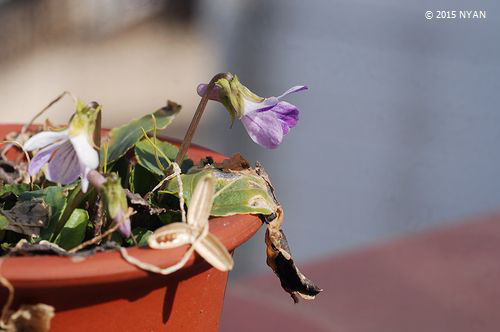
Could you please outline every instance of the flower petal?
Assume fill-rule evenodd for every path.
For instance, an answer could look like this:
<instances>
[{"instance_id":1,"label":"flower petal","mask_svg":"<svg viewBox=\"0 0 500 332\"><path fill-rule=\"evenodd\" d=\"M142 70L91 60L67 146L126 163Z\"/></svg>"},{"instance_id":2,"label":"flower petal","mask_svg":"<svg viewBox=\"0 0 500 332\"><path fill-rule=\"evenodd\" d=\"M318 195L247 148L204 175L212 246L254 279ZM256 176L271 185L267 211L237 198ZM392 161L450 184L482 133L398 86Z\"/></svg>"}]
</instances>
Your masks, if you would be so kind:
<instances>
[{"instance_id":1,"label":"flower petal","mask_svg":"<svg viewBox=\"0 0 500 332\"><path fill-rule=\"evenodd\" d=\"M209 97L210 100L220 101L219 95L220 97L220 88L216 85L215 85L210 94ZM208 84L199 84L197 88L197 92L200 97L202 97L205 95L208 88Z\"/></svg>"},{"instance_id":2,"label":"flower petal","mask_svg":"<svg viewBox=\"0 0 500 332\"><path fill-rule=\"evenodd\" d=\"M88 189L89 184L89 180L87 178L88 173L90 172L90 168L83 166L85 165L80 164L81 185L81 191L84 193L86 193Z\"/></svg>"},{"instance_id":3,"label":"flower petal","mask_svg":"<svg viewBox=\"0 0 500 332\"><path fill-rule=\"evenodd\" d=\"M28 170L30 176L35 176L46 163L48 163L54 151L58 149L60 145L64 144L64 142L60 142L60 143L53 144L48 146L41 150L31 159Z\"/></svg>"},{"instance_id":4,"label":"flower petal","mask_svg":"<svg viewBox=\"0 0 500 332\"><path fill-rule=\"evenodd\" d=\"M284 135L288 133L290 128L293 128L297 124L299 116L299 111L297 107L289 103L281 101L274 107L270 110L275 113L280 121L283 128L283 133Z\"/></svg>"},{"instance_id":5,"label":"flower petal","mask_svg":"<svg viewBox=\"0 0 500 332\"><path fill-rule=\"evenodd\" d=\"M124 220L121 219L124 218L123 213L122 211L118 211L120 212L116 215L115 220L116 223L119 223L118 228L121 234L126 238L130 237L131 233L131 225L129 217Z\"/></svg>"},{"instance_id":6,"label":"flower petal","mask_svg":"<svg viewBox=\"0 0 500 332\"><path fill-rule=\"evenodd\" d=\"M280 121L275 113L267 111L269 112L255 112L244 115L241 119L249 135L254 142L269 149L274 149L282 142L283 136L283 129Z\"/></svg>"},{"instance_id":7,"label":"flower petal","mask_svg":"<svg viewBox=\"0 0 500 332\"><path fill-rule=\"evenodd\" d=\"M244 103L244 108L243 113L244 115L249 114L255 112L264 112L269 110L273 108L279 101L276 97L270 97L265 99L261 102L257 102L250 100L246 98L243 99Z\"/></svg>"},{"instance_id":8,"label":"flower petal","mask_svg":"<svg viewBox=\"0 0 500 332\"><path fill-rule=\"evenodd\" d=\"M306 86L295 86L289 89L285 92L276 98L279 99L284 98L286 96L292 93L300 92L301 91L308 90L308 87Z\"/></svg>"},{"instance_id":9,"label":"flower petal","mask_svg":"<svg viewBox=\"0 0 500 332\"><path fill-rule=\"evenodd\" d=\"M91 169L96 169L99 164L99 157L98 153L91 145L85 134L80 134L70 138L71 144L72 144L77 155L80 163Z\"/></svg>"},{"instance_id":10,"label":"flower petal","mask_svg":"<svg viewBox=\"0 0 500 332\"><path fill-rule=\"evenodd\" d=\"M46 174L48 180L59 183L63 184L63 185L72 183L81 175L80 171L80 167L77 156L70 141L68 140L63 144L54 152L52 157L48 164L48 168Z\"/></svg>"},{"instance_id":11,"label":"flower petal","mask_svg":"<svg viewBox=\"0 0 500 332\"><path fill-rule=\"evenodd\" d=\"M54 143L60 140L68 139L68 130L64 130L62 131L46 131L36 134L26 141L23 147L26 151L32 151L36 149L44 147L52 143Z\"/></svg>"}]
</instances>

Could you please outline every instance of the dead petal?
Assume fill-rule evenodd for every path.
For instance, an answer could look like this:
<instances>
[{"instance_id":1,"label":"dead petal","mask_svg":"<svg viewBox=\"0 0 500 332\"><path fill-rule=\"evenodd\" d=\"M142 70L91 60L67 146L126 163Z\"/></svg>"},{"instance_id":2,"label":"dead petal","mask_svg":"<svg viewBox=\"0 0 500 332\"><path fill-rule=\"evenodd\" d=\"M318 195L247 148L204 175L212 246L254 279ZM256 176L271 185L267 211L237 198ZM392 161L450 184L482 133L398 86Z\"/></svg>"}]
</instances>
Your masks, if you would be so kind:
<instances>
[{"instance_id":1,"label":"dead petal","mask_svg":"<svg viewBox=\"0 0 500 332\"><path fill-rule=\"evenodd\" d=\"M214 267L221 271L228 271L233 269L234 263L233 259L231 255L226 248L219 239L209 232L206 237L202 238L199 242L195 243L195 249L199 255L203 257L206 261Z\"/></svg>"},{"instance_id":2,"label":"dead petal","mask_svg":"<svg viewBox=\"0 0 500 332\"><path fill-rule=\"evenodd\" d=\"M195 235L191 226L187 224L183 223L176 222L162 227L157 229L148 239L148 244L150 248L157 249L166 249L178 247L185 244L192 243L195 239Z\"/></svg>"},{"instance_id":3,"label":"dead petal","mask_svg":"<svg viewBox=\"0 0 500 332\"><path fill-rule=\"evenodd\" d=\"M187 223L195 227L202 229L208 223L208 219L212 208L214 197L215 181L212 176L208 175L200 179L197 184L194 190L188 210L187 215Z\"/></svg>"}]
</instances>

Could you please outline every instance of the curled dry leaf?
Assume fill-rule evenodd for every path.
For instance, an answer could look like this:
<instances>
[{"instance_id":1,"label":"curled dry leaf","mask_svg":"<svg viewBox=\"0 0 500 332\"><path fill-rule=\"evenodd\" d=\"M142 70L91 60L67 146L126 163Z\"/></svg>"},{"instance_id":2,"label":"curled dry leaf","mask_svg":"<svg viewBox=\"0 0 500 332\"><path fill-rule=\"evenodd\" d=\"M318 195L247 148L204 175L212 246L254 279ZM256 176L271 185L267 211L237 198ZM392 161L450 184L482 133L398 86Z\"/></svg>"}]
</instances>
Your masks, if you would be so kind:
<instances>
[{"instance_id":1,"label":"curled dry leaf","mask_svg":"<svg viewBox=\"0 0 500 332\"><path fill-rule=\"evenodd\" d=\"M17 311L11 311L10 308L14 299L14 288L10 281L1 275L0 276L0 284L7 289L8 293L7 299L3 305L1 312L0 323L0 330L8 332L49 332L51 320L54 316L54 307L45 304L25 305L21 305Z\"/></svg>"},{"instance_id":2,"label":"curled dry leaf","mask_svg":"<svg viewBox=\"0 0 500 332\"><path fill-rule=\"evenodd\" d=\"M284 210L280 207L277 211L274 219L268 223L268 228L266 231L265 241L266 243L267 263L279 278L283 289L289 293L296 304L299 300L299 296L308 300L314 299L316 295L323 290L302 274L294 262L287 242L286 237L281 228L284 218Z\"/></svg>"},{"instance_id":3,"label":"curled dry leaf","mask_svg":"<svg viewBox=\"0 0 500 332\"><path fill-rule=\"evenodd\" d=\"M33 305L21 305L19 309L9 315L5 328L5 332L46 332L50 331L50 324L52 319L55 315L55 310L52 306L44 304L37 304Z\"/></svg>"},{"instance_id":4,"label":"curled dry leaf","mask_svg":"<svg viewBox=\"0 0 500 332\"><path fill-rule=\"evenodd\" d=\"M135 193L132 193L129 189L125 189L126 196L129 203L134 209L138 211L143 210L151 215L159 215L167 211L166 210L166 209L154 205L149 202L140 195Z\"/></svg>"},{"instance_id":5,"label":"curled dry leaf","mask_svg":"<svg viewBox=\"0 0 500 332\"><path fill-rule=\"evenodd\" d=\"M267 259L266 261L278 277L284 290L290 294L295 303L298 303L299 297L309 300L314 299L322 290L300 272L293 260L289 246L285 235L281 228L284 221L284 211L277 200L275 195L275 191L264 168L257 161L256 171L267 183L269 190L277 205L276 212L266 218L267 228L265 238Z\"/></svg>"},{"instance_id":6,"label":"curled dry leaf","mask_svg":"<svg viewBox=\"0 0 500 332\"><path fill-rule=\"evenodd\" d=\"M220 164L214 164L215 167L218 168L223 171L239 171L250 168L250 163L239 153L235 153L231 158L227 159L226 159Z\"/></svg>"}]
</instances>

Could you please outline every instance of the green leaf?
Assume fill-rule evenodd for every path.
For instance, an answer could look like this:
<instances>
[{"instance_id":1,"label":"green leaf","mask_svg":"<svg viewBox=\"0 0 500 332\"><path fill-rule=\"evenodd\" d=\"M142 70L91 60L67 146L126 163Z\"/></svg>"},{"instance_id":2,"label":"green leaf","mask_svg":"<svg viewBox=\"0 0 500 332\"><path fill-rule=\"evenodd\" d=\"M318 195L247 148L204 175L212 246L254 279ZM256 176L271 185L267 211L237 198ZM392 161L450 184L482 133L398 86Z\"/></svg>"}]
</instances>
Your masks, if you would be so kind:
<instances>
[{"instance_id":1,"label":"green leaf","mask_svg":"<svg viewBox=\"0 0 500 332\"><path fill-rule=\"evenodd\" d=\"M274 213L276 209L276 204L265 180L250 169L241 171L223 172L215 168L204 168L204 169L181 175L183 186L183 192L188 208L191 196L198 181L204 176L210 173L216 178L215 197L211 212L211 216L224 216L238 214L262 214L266 215ZM166 190L159 192L178 195L178 188L177 181L175 178L168 183Z\"/></svg>"},{"instance_id":2,"label":"green leaf","mask_svg":"<svg viewBox=\"0 0 500 332\"><path fill-rule=\"evenodd\" d=\"M108 174L113 173L113 172L117 173L121 180L121 183L124 188L127 188L129 184L127 179L130 177L131 168L133 167L132 162L131 164L127 157L122 157L117 160L112 166L108 168Z\"/></svg>"},{"instance_id":3,"label":"green leaf","mask_svg":"<svg viewBox=\"0 0 500 332\"><path fill-rule=\"evenodd\" d=\"M153 231L140 227L138 227L134 229L133 228L132 233L133 235L136 240L139 247L146 246L147 244L147 240L152 233L153 235ZM126 240L127 244L131 246L135 245L135 244L131 237Z\"/></svg>"},{"instance_id":4,"label":"green leaf","mask_svg":"<svg viewBox=\"0 0 500 332\"><path fill-rule=\"evenodd\" d=\"M9 220L4 216L0 214L0 230L4 230L9 224Z\"/></svg>"},{"instance_id":5,"label":"green leaf","mask_svg":"<svg viewBox=\"0 0 500 332\"><path fill-rule=\"evenodd\" d=\"M18 196L22 193L28 191L30 191L30 185L25 183L20 183L22 184L5 184L1 186L0 191L0 196L6 193L11 192L17 196Z\"/></svg>"},{"instance_id":6,"label":"green leaf","mask_svg":"<svg viewBox=\"0 0 500 332\"><path fill-rule=\"evenodd\" d=\"M132 167L131 174L129 178L129 187L131 192L139 194L143 196L152 190L158 183L157 176L150 172L146 169L138 164Z\"/></svg>"},{"instance_id":7,"label":"green leaf","mask_svg":"<svg viewBox=\"0 0 500 332\"><path fill-rule=\"evenodd\" d=\"M175 160L179 151L179 149L173 144L151 138L150 140L144 139L137 143L135 147L135 153L137 161L142 167L159 176L164 176L164 170L169 167L169 163ZM160 163L162 167L160 167L158 163ZM156 148L152 145L155 144Z\"/></svg>"},{"instance_id":8,"label":"green leaf","mask_svg":"<svg viewBox=\"0 0 500 332\"><path fill-rule=\"evenodd\" d=\"M79 245L85 239L86 228L89 221L89 217L88 212L82 209L75 209L65 224L55 241L59 246L67 250L71 249Z\"/></svg>"},{"instance_id":9,"label":"green leaf","mask_svg":"<svg viewBox=\"0 0 500 332\"><path fill-rule=\"evenodd\" d=\"M72 184L64 187L56 186L52 186L45 188L46 189L22 193L19 197L19 201L29 201L37 199L41 199L48 205L49 211L49 225L41 230L40 238L43 240L53 241L54 239L63 227L75 208L85 199L92 190L84 194L81 192L80 185L76 184Z\"/></svg>"},{"instance_id":10,"label":"green leaf","mask_svg":"<svg viewBox=\"0 0 500 332\"><path fill-rule=\"evenodd\" d=\"M135 119L123 126L111 130L110 137L107 162L108 164L113 162L125 154L128 150L132 148L143 135L142 129L148 132L154 129L155 122L151 114L148 114L139 119ZM176 115L180 110L181 106L173 102L169 101L167 105L153 113L155 120L156 118L156 128L160 130L165 128L172 122ZM104 152L101 155L101 165L104 165Z\"/></svg>"},{"instance_id":11,"label":"green leaf","mask_svg":"<svg viewBox=\"0 0 500 332\"><path fill-rule=\"evenodd\" d=\"M20 195L19 198L20 201L29 201L37 199L41 199L48 205L49 209L49 223L47 227L41 230L40 238L43 240L50 240L53 233L60 217L66 205L67 197L67 188L56 186L51 186L42 190L38 190L29 192L25 192Z\"/></svg>"}]
</instances>

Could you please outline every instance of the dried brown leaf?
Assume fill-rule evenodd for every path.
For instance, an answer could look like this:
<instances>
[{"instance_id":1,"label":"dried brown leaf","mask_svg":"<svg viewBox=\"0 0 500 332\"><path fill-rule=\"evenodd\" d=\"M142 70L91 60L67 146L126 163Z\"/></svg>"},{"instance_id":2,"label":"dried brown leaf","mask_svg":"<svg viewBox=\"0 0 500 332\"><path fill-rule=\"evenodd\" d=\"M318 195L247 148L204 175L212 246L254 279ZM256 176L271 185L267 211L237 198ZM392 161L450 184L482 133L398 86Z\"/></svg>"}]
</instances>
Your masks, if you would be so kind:
<instances>
[{"instance_id":1,"label":"dried brown leaf","mask_svg":"<svg viewBox=\"0 0 500 332\"><path fill-rule=\"evenodd\" d=\"M250 163L239 153L235 153L231 158L227 159L226 159L220 164L214 164L215 167L218 168L223 171L239 171L250 168Z\"/></svg>"},{"instance_id":2,"label":"dried brown leaf","mask_svg":"<svg viewBox=\"0 0 500 332\"><path fill-rule=\"evenodd\" d=\"M33 201L26 201L18 203L10 210L0 210L0 213L9 220L9 224L5 229L31 236L38 236L40 233L40 229L47 226L49 213L47 205L42 201L31 200Z\"/></svg>"},{"instance_id":3,"label":"dried brown leaf","mask_svg":"<svg viewBox=\"0 0 500 332\"><path fill-rule=\"evenodd\" d=\"M166 209L159 207L155 206L150 203L137 193L132 193L129 189L125 189L126 196L130 204L135 210L139 211L143 210L150 214L151 215L159 215L167 211L166 210Z\"/></svg>"},{"instance_id":4,"label":"dried brown leaf","mask_svg":"<svg viewBox=\"0 0 500 332\"><path fill-rule=\"evenodd\" d=\"M52 319L55 315L55 310L52 306L44 304L37 304L33 305L21 305L18 310L10 314L6 326L6 332L46 332L50 331L50 324Z\"/></svg>"},{"instance_id":5,"label":"dried brown leaf","mask_svg":"<svg viewBox=\"0 0 500 332\"><path fill-rule=\"evenodd\" d=\"M309 300L314 299L322 290L306 277L302 274L294 262L290 251L286 237L281 228L284 218L284 210L280 207L276 210L276 215L273 220L269 221L265 237L267 258L267 263L273 270L280 280L282 288L291 295L295 303L299 302L299 297Z\"/></svg>"}]
</instances>

